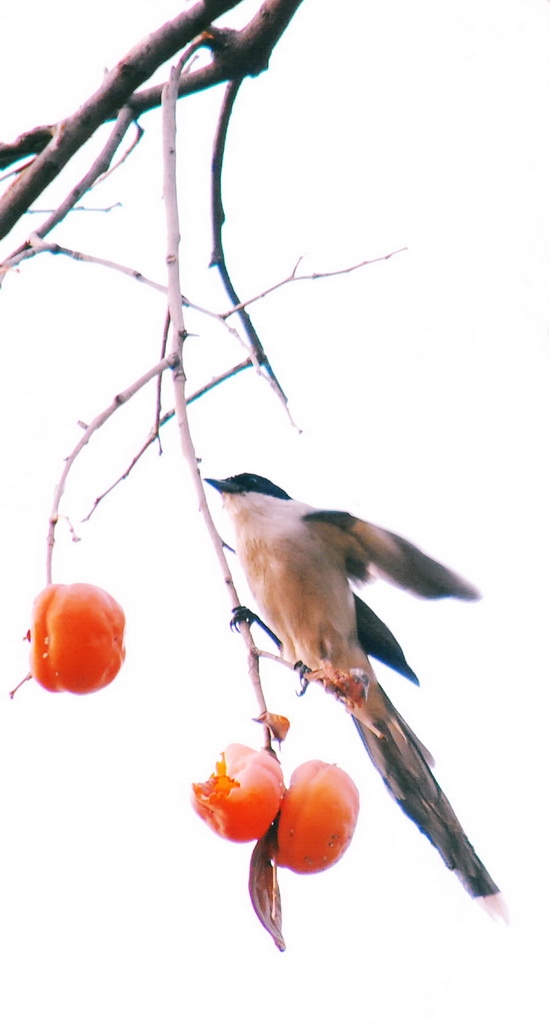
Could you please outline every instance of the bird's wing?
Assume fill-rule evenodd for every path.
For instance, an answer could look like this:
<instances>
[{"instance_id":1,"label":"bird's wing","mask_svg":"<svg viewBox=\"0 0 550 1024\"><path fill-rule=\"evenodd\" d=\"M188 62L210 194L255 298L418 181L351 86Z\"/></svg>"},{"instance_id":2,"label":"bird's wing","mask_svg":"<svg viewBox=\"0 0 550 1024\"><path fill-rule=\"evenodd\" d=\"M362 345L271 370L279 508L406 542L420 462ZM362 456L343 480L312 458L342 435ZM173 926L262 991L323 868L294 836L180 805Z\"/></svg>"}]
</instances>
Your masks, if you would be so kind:
<instances>
[{"instance_id":1,"label":"bird's wing","mask_svg":"<svg viewBox=\"0 0 550 1024\"><path fill-rule=\"evenodd\" d=\"M419 684L418 678L407 662L403 651L399 643L386 625L355 593L354 595L357 625L357 633L359 642L366 654L382 662L417 685Z\"/></svg>"},{"instance_id":2,"label":"bird's wing","mask_svg":"<svg viewBox=\"0 0 550 1024\"><path fill-rule=\"evenodd\" d=\"M362 581L369 579L372 567L391 582L422 597L429 598L455 597L465 600L474 600L480 597L479 592L467 581L428 556L402 537L359 519L346 512L332 511L312 511L304 515L303 519L315 529L325 532L330 531L328 542L342 550L350 578Z\"/></svg>"}]
</instances>

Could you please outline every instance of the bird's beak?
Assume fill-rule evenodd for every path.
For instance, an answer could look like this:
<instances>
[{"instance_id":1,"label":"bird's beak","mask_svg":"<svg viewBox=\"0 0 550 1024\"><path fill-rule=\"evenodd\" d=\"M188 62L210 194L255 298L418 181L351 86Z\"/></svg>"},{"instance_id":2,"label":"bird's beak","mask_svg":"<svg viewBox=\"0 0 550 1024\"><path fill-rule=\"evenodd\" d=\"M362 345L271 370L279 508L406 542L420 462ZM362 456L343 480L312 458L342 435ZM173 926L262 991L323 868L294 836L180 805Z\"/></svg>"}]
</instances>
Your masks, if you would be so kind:
<instances>
[{"instance_id":1,"label":"bird's beak","mask_svg":"<svg viewBox=\"0 0 550 1024\"><path fill-rule=\"evenodd\" d=\"M219 479L205 478L204 482L212 486L221 493L238 493L240 489L231 479Z\"/></svg>"}]
</instances>

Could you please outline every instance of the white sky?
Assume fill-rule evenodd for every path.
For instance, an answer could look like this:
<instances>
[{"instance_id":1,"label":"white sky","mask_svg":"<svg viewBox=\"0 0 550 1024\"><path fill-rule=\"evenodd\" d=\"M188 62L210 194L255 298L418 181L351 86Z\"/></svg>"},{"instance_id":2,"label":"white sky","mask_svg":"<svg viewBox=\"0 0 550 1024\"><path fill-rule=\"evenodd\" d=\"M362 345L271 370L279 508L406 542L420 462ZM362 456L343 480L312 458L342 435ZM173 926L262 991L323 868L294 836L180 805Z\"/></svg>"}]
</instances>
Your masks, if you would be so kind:
<instances>
[{"instance_id":1,"label":"white sky","mask_svg":"<svg viewBox=\"0 0 550 1024\"><path fill-rule=\"evenodd\" d=\"M57 581L89 580L109 589L128 612L127 663L116 683L90 698L55 696L28 682L11 703L7 693L27 671L25 635L33 596L44 586L45 539L53 489L80 428L158 358L164 311L162 296L105 270L43 255L9 276L0 295L2 458L3 691L0 695L0 888L0 1016L10 1024L206 1020L363 1020L369 1024L452 1024L511 1019L545 1021L547 889L547 473L550 214L550 6L542 0L343 4L305 1L264 75L245 84L232 121L225 173L227 257L243 296L284 278L301 254L309 271L330 270L407 245L407 252L342 279L290 285L254 308L257 325L303 432L297 435L266 386L244 373L193 408L192 424L206 476L259 471L312 505L344 508L405 535L476 583L485 595L481 604L422 603L379 583L369 600L398 636L423 685L419 691L382 668L379 679L436 758L436 772L481 857L507 896L511 927L493 923L470 901L426 841L390 801L344 713L318 690L296 701L294 679L273 665L264 668L269 704L293 723L282 757L285 774L310 757L336 762L352 774L361 790L362 815L351 849L335 869L308 879L281 872L286 953L279 954L256 920L246 896L249 847L224 843L207 831L188 806L188 783L205 777L228 741L260 742L242 644L228 629L229 608L171 426L164 432L162 460L152 452L85 525L80 523L96 497L127 465L153 423L154 392L143 394L96 436L71 473L63 507L83 541L75 546L61 524L53 567ZM72 113L134 42L178 12L169 2L96 3L84 12L54 0L11 6L3 17L1 138ZM75 213L52 235L54 241L132 266L163 281L165 241L158 111L144 117L145 138L131 160L88 199L89 206L124 205L108 215ZM209 148L220 95L214 92L182 104L178 137L184 219L185 292L201 303L217 305L206 213ZM242 356L226 334L193 317L187 351L190 390ZM54 206L82 173L101 142L95 140L37 206ZM2 246L4 256L43 218L28 217ZM214 494L216 518L230 540Z\"/></svg>"}]
</instances>

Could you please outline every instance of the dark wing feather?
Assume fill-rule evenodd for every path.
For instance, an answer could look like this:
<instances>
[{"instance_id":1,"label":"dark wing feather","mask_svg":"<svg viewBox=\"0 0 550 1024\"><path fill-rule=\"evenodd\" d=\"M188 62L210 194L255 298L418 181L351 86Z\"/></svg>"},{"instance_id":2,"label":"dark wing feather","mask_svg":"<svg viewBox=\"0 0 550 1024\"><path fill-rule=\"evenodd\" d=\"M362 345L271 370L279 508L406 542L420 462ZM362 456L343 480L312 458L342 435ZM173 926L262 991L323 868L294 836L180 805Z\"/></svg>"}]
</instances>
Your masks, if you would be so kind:
<instances>
[{"instance_id":1,"label":"dark wing feather","mask_svg":"<svg viewBox=\"0 0 550 1024\"><path fill-rule=\"evenodd\" d=\"M358 639L366 654L382 662L417 685L419 684L418 678L407 662L402 648L387 626L358 596L354 594L357 624Z\"/></svg>"},{"instance_id":2,"label":"dark wing feather","mask_svg":"<svg viewBox=\"0 0 550 1024\"><path fill-rule=\"evenodd\" d=\"M369 567L373 566L393 583L422 597L433 599L447 597L454 597L466 600L479 599L479 592L467 581L425 554L404 538L354 517L348 513L335 511L314 511L305 515L304 519L313 525L318 524L320 529L332 528L335 539L339 535L339 544L346 543L346 562L350 578L364 580L369 578Z\"/></svg>"}]
</instances>

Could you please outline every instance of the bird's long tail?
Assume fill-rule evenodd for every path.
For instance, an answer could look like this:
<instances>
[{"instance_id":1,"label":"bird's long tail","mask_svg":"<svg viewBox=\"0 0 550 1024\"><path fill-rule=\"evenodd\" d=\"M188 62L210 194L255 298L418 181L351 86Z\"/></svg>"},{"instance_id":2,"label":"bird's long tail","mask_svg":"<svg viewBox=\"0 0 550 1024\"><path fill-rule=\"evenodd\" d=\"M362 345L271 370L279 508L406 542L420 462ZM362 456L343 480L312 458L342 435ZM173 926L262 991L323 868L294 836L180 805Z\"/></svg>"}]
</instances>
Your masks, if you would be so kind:
<instances>
[{"instance_id":1,"label":"bird's long tail","mask_svg":"<svg viewBox=\"0 0 550 1024\"><path fill-rule=\"evenodd\" d=\"M456 873L464 887L472 897L490 897L500 892L470 843L448 800L430 770L431 756L395 708L378 683L372 683L369 692L368 703L373 713L372 722L380 736L358 719L354 720L364 745L391 794L404 811L436 847L448 868ZM496 912L504 916L503 911L495 906Z\"/></svg>"}]
</instances>

